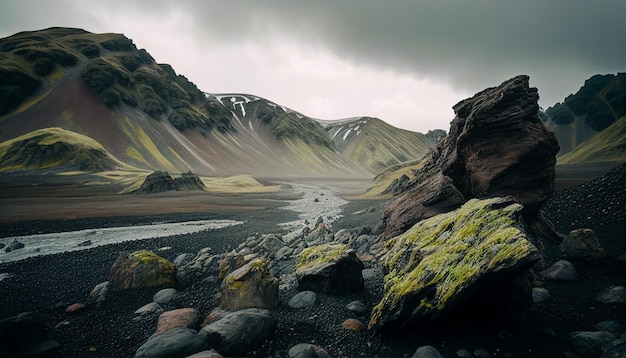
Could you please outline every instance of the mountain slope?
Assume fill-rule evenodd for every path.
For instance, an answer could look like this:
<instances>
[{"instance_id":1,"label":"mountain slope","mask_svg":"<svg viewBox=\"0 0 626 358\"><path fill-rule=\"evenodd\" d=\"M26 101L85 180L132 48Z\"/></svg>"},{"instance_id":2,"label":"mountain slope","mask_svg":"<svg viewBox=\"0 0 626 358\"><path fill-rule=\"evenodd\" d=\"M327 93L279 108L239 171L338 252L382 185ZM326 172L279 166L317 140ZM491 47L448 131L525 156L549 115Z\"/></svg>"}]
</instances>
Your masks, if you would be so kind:
<instances>
[{"instance_id":1,"label":"mountain slope","mask_svg":"<svg viewBox=\"0 0 626 358\"><path fill-rule=\"evenodd\" d=\"M548 129L555 133L561 149L559 154L562 155L569 152L582 142L602 131L626 114L626 73L617 73L619 74L596 75L586 80L583 86L576 93L569 96L562 102L547 109L543 116L543 120Z\"/></svg>"},{"instance_id":2,"label":"mountain slope","mask_svg":"<svg viewBox=\"0 0 626 358\"><path fill-rule=\"evenodd\" d=\"M57 127L90 137L121 162L141 170L156 170L177 173L192 171L201 175L222 175L245 174L269 178L298 177L370 177L385 165L422 156L428 146L434 144L431 137L397 129L379 120L369 119L363 137L346 137L342 142L329 137L329 128L302 114L257 96L242 94L209 94L201 91L185 77L177 74L168 64L158 64L144 49L137 49L131 40L120 34L95 34L79 29L51 28L45 30L19 33L0 40L0 141L6 141L43 128Z\"/></svg>"},{"instance_id":3,"label":"mountain slope","mask_svg":"<svg viewBox=\"0 0 626 358\"><path fill-rule=\"evenodd\" d=\"M558 164L572 164L594 162L615 162L619 163L626 162L626 116L624 116L596 135L588 139L581 143L573 150L559 157Z\"/></svg>"},{"instance_id":4,"label":"mountain slope","mask_svg":"<svg viewBox=\"0 0 626 358\"><path fill-rule=\"evenodd\" d=\"M373 173L378 173L388 167L403 162L421 158L425 155L429 148L436 144L435 138L423 134L396 128L377 118L365 117L333 121L320 121L340 152L367 169Z\"/></svg>"}]
</instances>

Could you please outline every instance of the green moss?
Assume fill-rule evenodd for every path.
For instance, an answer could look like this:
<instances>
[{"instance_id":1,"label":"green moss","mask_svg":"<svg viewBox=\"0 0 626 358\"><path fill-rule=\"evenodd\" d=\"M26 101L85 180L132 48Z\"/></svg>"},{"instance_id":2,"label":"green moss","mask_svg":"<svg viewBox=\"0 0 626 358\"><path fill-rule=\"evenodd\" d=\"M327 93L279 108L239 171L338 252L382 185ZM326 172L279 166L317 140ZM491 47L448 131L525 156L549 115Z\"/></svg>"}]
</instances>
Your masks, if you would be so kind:
<instances>
[{"instance_id":1,"label":"green moss","mask_svg":"<svg viewBox=\"0 0 626 358\"><path fill-rule=\"evenodd\" d=\"M522 225L516 222L522 205L512 203L502 209L492 209L493 204L503 202L501 198L481 200L474 199L469 201L458 210L436 216L420 222L405 233L388 241L386 245L388 252L382 257L381 262L386 268L388 273L384 279L384 295L380 303L374 307L370 327L378 324L384 312L398 309L397 305L405 297L410 294L426 295L426 290L432 297L424 296L420 298L420 305L414 309L425 314L435 310L443 310L452 299L470 286L484 273L513 267L535 253L536 249L527 239Z\"/></svg>"},{"instance_id":2,"label":"green moss","mask_svg":"<svg viewBox=\"0 0 626 358\"><path fill-rule=\"evenodd\" d=\"M315 266L332 262L349 251L348 245L340 244L335 245L320 245L311 247L304 250L300 253L296 267L296 272L300 272Z\"/></svg>"}]
</instances>

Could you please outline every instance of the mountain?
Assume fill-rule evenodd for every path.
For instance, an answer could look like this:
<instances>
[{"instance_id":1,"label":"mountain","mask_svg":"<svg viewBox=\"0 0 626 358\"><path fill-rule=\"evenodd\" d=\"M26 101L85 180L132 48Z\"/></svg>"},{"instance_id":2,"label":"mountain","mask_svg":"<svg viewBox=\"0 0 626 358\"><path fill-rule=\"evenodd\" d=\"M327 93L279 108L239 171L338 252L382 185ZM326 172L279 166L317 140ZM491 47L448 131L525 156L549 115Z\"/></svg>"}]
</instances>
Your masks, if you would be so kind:
<instances>
[{"instance_id":1,"label":"mountain","mask_svg":"<svg viewBox=\"0 0 626 358\"><path fill-rule=\"evenodd\" d=\"M44 30L19 33L0 40L0 142L12 140L21 136L48 128L59 128L90 138L104 149L108 155L126 165L142 170L182 173L192 171L201 175L215 176L245 174L268 178L301 177L370 177L383 166L422 155L435 140L427 136L397 129L377 119L358 119L366 124L357 135L331 138L329 125L263 98L247 94L210 94L199 90L193 83L166 64L157 64L147 51L137 48L131 40L120 34L95 34L80 29L50 28ZM28 147L40 151L42 147ZM35 158L39 155L23 153Z\"/></svg>"},{"instance_id":2,"label":"mountain","mask_svg":"<svg viewBox=\"0 0 626 358\"><path fill-rule=\"evenodd\" d=\"M339 151L373 173L378 173L390 166L410 160L423 157L431 146L436 144L437 135L430 136L393 127L380 119L368 117L355 118L333 121L322 121L323 126Z\"/></svg>"},{"instance_id":3,"label":"mountain","mask_svg":"<svg viewBox=\"0 0 626 358\"><path fill-rule=\"evenodd\" d=\"M625 115L601 132L577 145L573 150L559 157L558 164L572 164L594 162L614 162L621 163L626 162L626 117Z\"/></svg>"},{"instance_id":4,"label":"mountain","mask_svg":"<svg viewBox=\"0 0 626 358\"><path fill-rule=\"evenodd\" d=\"M626 114L626 73L617 73L619 74L596 75L586 80L584 84L576 93L566 97L562 103L558 103L552 107L548 108L542 115L544 123L556 136L561 148L559 156L571 151L579 144L607 128Z\"/></svg>"}]
</instances>

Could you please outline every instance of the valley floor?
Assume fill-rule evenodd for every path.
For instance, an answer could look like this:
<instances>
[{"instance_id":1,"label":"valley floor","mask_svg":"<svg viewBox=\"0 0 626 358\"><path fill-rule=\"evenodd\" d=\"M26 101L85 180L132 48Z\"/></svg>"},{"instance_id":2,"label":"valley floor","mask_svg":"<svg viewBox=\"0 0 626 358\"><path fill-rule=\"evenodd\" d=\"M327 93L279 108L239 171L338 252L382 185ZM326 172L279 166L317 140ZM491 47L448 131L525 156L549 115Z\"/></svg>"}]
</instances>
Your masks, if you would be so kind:
<instances>
[{"instance_id":1,"label":"valley floor","mask_svg":"<svg viewBox=\"0 0 626 358\"><path fill-rule=\"evenodd\" d=\"M179 253L194 253L205 247L212 247L216 252L238 244L256 233L271 233L280 231L278 224L300 219L297 212L280 208L302 196L287 186L278 194L229 195L181 193L158 194L153 197L123 196L124 205L109 192L86 204L69 186L66 191L51 188L35 189L41 196L32 199L33 192L15 185L10 196L5 190L0 194L1 206L0 238L34 233L141 224L159 221L178 221L216 219L240 220L247 224L193 234L120 243L78 251L33 258L0 265L0 272L12 275L0 281L0 319L28 311L36 312L49 331L49 337L63 344L58 356L131 357L138 348L154 331L154 326L138 323L132 320L134 311L150 301L155 290L140 290L111 299L101 308L90 308L68 315L64 308L76 302L84 302L91 288L107 279L109 269L120 251L171 247L158 253L172 261ZM318 295L318 303L303 311L295 311L282 304L274 313L279 325L276 337L252 356L259 357L287 357L287 350L296 343L306 342L323 346L333 357L394 357L411 356L417 347L428 344L437 347L444 357L455 357L458 349L484 349L493 357L561 357L573 350L567 338L572 331L595 330L594 325L605 320L616 320L626 325L624 306L597 304L595 295L610 285L625 285L623 262L617 262L616 256L626 253L624 234L626 227L624 216L626 197L624 188L604 187L599 191L560 191L546 204L546 213L560 232L566 233L574 227L592 227L609 255L609 260L599 263L575 263L581 280L574 283L547 283L546 287L553 297L550 301L534 306L526 322L488 322L476 317L456 317L445 325L424 331L415 331L392 337L373 336L370 332L352 332L341 328L341 321L350 317L344 306L356 298L370 307L379 301L383 284L377 279L366 280L366 290L349 296ZM342 206L343 211L333 224L333 230L376 224L381 215L382 201L349 201ZM591 195L583 206L570 210L572 197L586 197ZM558 259L555 246L547 246L548 260L551 264ZM356 188L354 182L333 187L348 193ZM608 200L613 203L610 212L616 215L598 214L598 207L606 208ZM214 302L209 299L199 309L206 315ZM352 213L375 207L375 212L365 215L352 215ZM55 211L55 204L68 207L69 214ZM368 317L355 317L367 322ZM47 194L53 196L42 203ZM69 322L56 328L60 322Z\"/></svg>"}]
</instances>

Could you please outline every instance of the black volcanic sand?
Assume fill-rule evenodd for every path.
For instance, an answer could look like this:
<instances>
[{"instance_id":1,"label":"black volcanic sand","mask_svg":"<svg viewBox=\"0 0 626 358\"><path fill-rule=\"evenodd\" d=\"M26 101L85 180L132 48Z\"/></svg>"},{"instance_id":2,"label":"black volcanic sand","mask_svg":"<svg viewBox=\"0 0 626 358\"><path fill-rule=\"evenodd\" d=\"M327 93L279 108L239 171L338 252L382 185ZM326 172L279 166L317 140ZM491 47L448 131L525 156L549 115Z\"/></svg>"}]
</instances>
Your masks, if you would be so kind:
<instances>
[{"instance_id":1,"label":"black volcanic sand","mask_svg":"<svg viewBox=\"0 0 626 358\"><path fill-rule=\"evenodd\" d=\"M381 337L370 332L355 332L344 330L340 324L349 317L358 318L367 323L369 317L350 314L344 306L356 298L370 307L379 301L382 291L380 280L368 280L364 291L353 295L335 296L319 294L315 306L293 311L284 304L273 313L278 321L278 330L272 340L250 356L257 357L287 357L288 348L303 341L323 346L333 357L394 357L411 356L417 347L428 344L436 346L445 357L455 357L458 349L484 349L493 357L557 357L572 349L568 341L569 332L593 329L598 322L611 319L626 323L625 306L600 304L593 299L597 293L612 285L625 284L625 266L615 258L625 253L626 211L626 189L616 178L611 180L597 181L559 191L545 204L545 212L560 232L566 233L575 228L592 228L608 253L608 259L599 263L574 262L581 281L572 283L545 283L553 298L545 303L534 305L525 322L504 322L483 317L459 316L453 317L440 326ZM210 212L134 217L122 217L1 224L1 237L32 232L59 231L92 227L144 224L156 221L179 221L216 218L242 220L247 224L218 230L186 235L115 244L81 251L34 258L0 265L0 271L15 275L0 282L0 319L26 311L35 311L47 328L49 337L62 343L62 349L54 356L132 357L137 349L155 330L155 324L137 323L132 320L134 311L150 301L156 289L131 291L111 298L100 308L88 308L73 314L65 314L65 307L76 302L84 302L90 290L97 284L107 279L109 269L120 251L143 249L156 250L167 245L173 249L158 252L169 260L184 252L194 253L208 245L218 252L228 245L236 245L255 233L277 232L276 223L295 220L295 213L279 209L279 200L263 210L215 213ZM375 224L380 216L381 201L354 201L344 206L344 217L333 224L334 230ZM184 293L189 305L197 307L204 315L218 304L210 297L216 288L196 285L194 291ZM545 244L550 264L559 258L555 244ZM349 215L355 211L377 207L376 213L362 216ZM63 321L70 322L59 328L53 328Z\"/></svg>"}]
</instances>

